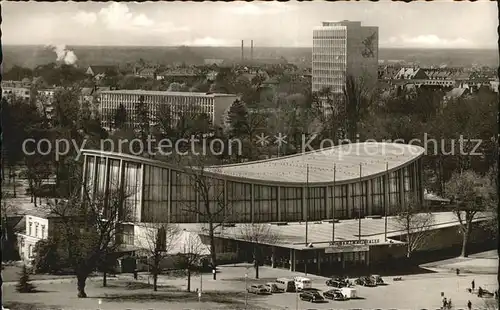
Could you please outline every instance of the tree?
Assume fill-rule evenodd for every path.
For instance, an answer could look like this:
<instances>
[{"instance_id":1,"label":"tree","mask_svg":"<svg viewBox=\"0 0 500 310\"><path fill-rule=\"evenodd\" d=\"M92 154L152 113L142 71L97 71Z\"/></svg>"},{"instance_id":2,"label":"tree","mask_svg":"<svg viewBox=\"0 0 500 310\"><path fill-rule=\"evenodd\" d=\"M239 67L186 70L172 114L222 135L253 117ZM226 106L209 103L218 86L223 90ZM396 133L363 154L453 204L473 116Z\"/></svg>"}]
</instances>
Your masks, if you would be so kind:
<instances>
[{"instance_id":1,"label":"tree","mask_svg":"<svg viewBox=\"0 0 500 310\"><path fill-rule=\"evenodd\" d=\"M9 176L12 172L12 168L22 159L24 155L22 146L24 141L28 138L33 138L33 131L37 128L42 128L43 120L35 104L15 96L1 99L1 109L2 139L2 167L9 167ZM3 180L7 169L2 169L2 178Z\"/></svg>"},{"instance_id":2,"label":"tree","mask_svg":"<svg viewBox=\"0 0 500 310\"><path fill-rule=\"evenodd\" d=\"M407 258L410 258L412 253L422 248L432 235L432 230L430 230L430 226L434 223L434 217L432 213L426 212L422 208L417 197L411 197L406 203L397 210L395 220L399 229L404 230L406 233L405 240L407 248Z\"/></svg>"},{"instance_id":3,"label":"tree","mask_svg":"<svg viewBox=\"0 0 500 310\"><path fill-rule=\"evenodd\" d=\"M370 105L370 99L362 79L356 80L351 74L346 77L346 83L343 91L344 97L342 98L344 101L343 109L342 113L345 117L346 124L345 129L347 133L347 138L351 141L355 141L358 133L359 125Z\"/></svg>"},{"instance_id":4,"label":"tree","mask_svg":"<svg viewBox=\"0 0 500 310\"><path fill-rule=\"evenodd\" d=\"M81 90L78 86L73 86L58 89L54 95L54 116L52 120L52 128L49 129L48 134L49 138L54 145L62 139L81 146L85 138L83 130L85 123L88 120L85 115L86 113L80 102ZM70 146L68 152L64 154L55 154L54 151L48 159L52 161L55 168L56 180L56 190L58 195L65 197L70 195L72 186L77 186L75 181L80 182L73 177L78 174L77 170L81 169L81 165L75 160L79 150Z\"/></svg>"},{"instance_id":5,"label":"tree","mask_svg":"<svg viewBox=\"0 0 500 310\"><path fill-rule=\"evenodd\" d=\"M165 258L171 255L171 251L178 241L179 235L179 229L177 225L169 223L143 223L141 228L145 230L144 238L139 242L139 246L146 255L146 260L153 278L153 290L157 292L157 280L162 271L162 267L161 266Z\"/></svg>"},{"instance_id":6,"label":"tree","mask_svg":"<svg viewBox=\"0 0 500 310\"><path fill-rule=\"evenodd\" d=\"M239 100L234 101L226 112L224 123L224 129L225 133L231 137L241 137L245 133L248 126L248 110L246 107L245 103Z\"/></svg>"},{"instance_id":7,"label":"tree","mask_svg":"<svg viewBox=\"0 0 500 310\"><path fill-rule=\"evenodd\" d=\"M54 169L53 168L52 162L49 156L42 156L38 154L31 155L25 155L25 161L27 169L28 188L29 190L31 200L37 208L37 203L39 196L39 189L41 188L43 181L49 178L52 174Z\"/></svg>"},{"instance_id":8,"label":"tree","mask_svg":"<svg viewBox=\"0 0 500 310\"><path fill-rule=\"evenodd\" d=\"M493 187L494 185L493 191L497 190L497 195L493 195L494 202L486 206L486 212L492 213L493 217L485 224L487 229L489 230L494 238L498 238L498 193L500 193L499 187L498 176L498 163L495 163L488 173L488 176Z\"/></svg>"},{"instance_id":9,"label":"tree","mask_svg":"<svg viewBox=\"0 0 500 310\"><path fill-rule=\"evenodd\" d=\"M253 158L253 151L254 145L252 145L252 141L256 135L256 126L260 128L264 127L264 119L257 113L249 113L245 103L237 99L229 108L226 112L222 134L227 145L231 145L231 140L238 141L242 145L241 154L224 154L229 158L235 155L236 161L240 162L242 157L250 159Z\"/></svg>"},{"instance_id":10,"label":"tree","mask_svg":"<svg viewBox=\"0 0 500 310\"><path fill-rule=\"evenodd\" d=\"M186 182L198 198L194 202L190 199L186 197L183 203L183 211L195 215L199 218L200 222L204 223L208 226L207 230L210 244L210 250L211 266L215 272L217 264L216 233L217 229L225 223L229 222L233 215L231 208L231 204L226 200L224 186L224 182L218 179L212 178L210 173L207 171L207 167L215 164L209 156L195 156L191 155L190 158L185 158L185 162L183 171L186 178ZM214 271L212 279L216 280L216 274Z\"/></svg>"},{"instance_id":11,"label":"tree","mask_svg":"<svg viewBox=\"0 0 500 310\"><path fill-rule=\"evenodd\" d=\"M29 78L30 80L33 76L33 73L31 69L22 67L17 65L15 65L7 71L3 73L3 80L7 80L20 81L25 78Z\"/></svg>"},{"instance_id":12,"label":"tree","mask_svg":"<svg viewBox=\"0 0 500 310\"><path fill-rule=\"evenodd\" d=\"M200 261L202 257L209 254L210 252L207 246L202 242L200 237L198 234L185 231L181 231L181 236L179 242L182 246L178 254L176 264L179 269L183 269L187 271L187 291L189 292L191 289L191 273L199 267L200 267Z\"/></svg>"},{"instance_id":13,"label":"tree","mask_svg":"<svg viewBox=\"0 0 500 310\"><path fill-rule=\"evenodd\" d=\"M142 141L145 142L147 139L150 132L150 117L149 113L150 113L148 105L145 102L144 96L140 96L138 101L135 106L135 112L137 120L137 124L134 126L136 130L139 130L140 136Z\"/></svg>"},{"instance_id":14,"label":"tree","mask_svg":"<svg viewBox=\"0 0 500 310\"><path fill-rule=\"evenodd\" d=\"M60 242L55 238L48 238L50 239L42 240L38 241L35 245L34 252L35 256L33 262L33 267L36 273L55 273L60 272L63 268L67 267L67 258L64 254L59 247L61 246Z\"/></svg>"},{"instance_id":15,"label":"tree","mask_svg":"<svg viewBox=\"0 0 500 310\"><path fill-rule=\"evenodd\" d=\"M125 126L127 122L127 112L123 104L120 104L114 114L114 125L116 129L123 129Z\"/></svg>"},{"instance_id":16,"label":"tree","mask_svg":"<svg viewBox=\"0 0 500 310\"><path fill-rule=\"evenodd\" d=\"M459 222L463 240L462 247L461 256L466 257L468 256L467 248L471 232L473 228L473 221L478 213L485 210L490 209L495 202L496 189L492 186L491 181L488 177L479 175L473 171L467 170L468 171L457 172L453 173L451 178L445 185L445 195L455 207L453 211Z\"/></svg>"},{"instance_id":17,"label":"tree","mask_svg":"<svg viewBox=\"0 0 500 310\"><path fill-rule=\"evenodd\" d=\"M97 190L95 195L90 195L90 189L84 183L83 188L76 188L68 200L48 204L49 212L58 217L59 221L56 229L68 258L68 262L77 278L77 289L79 298L87 297L85 290L86 281L88 277L109 254L115 252L121 244L120 222L131 221L132 210L128 210L128 204L124 203L126 198L126 193L122 190L114 191L110 189L103 191Z\"/></svg>"},{"instance_id":18,"label":"tree","mask_svg":"<svg viewBox=\"0 0 500 310\"><path fill-rule=\"evenodd\" d=\"M253 255L255 271L256 271L255 275L256 279L259 279L259 266L261 262L262 250L261 245L273 245L278 243L280 239L278 234L271 229L271 225L267 224L257 223L253 223L251 224L245 224L241 225L239 232L238 237L247 242L250 243L253 248Z\"/></svg>"},{"instance_id":19,"label":"tree","mask_svg":"<svg viewBox=\"0 0 500 310\"><path fill-rule=\"evenodd\" d=\"M16 249L15 242L11 242L17 239L15 225L16 223L12 223L9 219L12 215L18 214L19 208L8 198L11 198L9 194L2 194L1 209L1 215L0 213L1 221L0 227L1 233L1 243L2 261L11 261L19 259L18 251Z\"/></svg>"},{"instance_id":20,"label":"tree","mask_svg":"<svg viewBox=\"0 0 500 310\"><path fill-rule=\"evenodd\" d=\"M185 91L186 87L184 84L176 83L178 82L174 82L170 84L167 90L167 91L172 92L180 92Z\"/></svg>"},{"instance_id":21,"label":"tree","mask_svg":"<svg viewBox=\"0 0 500 310\"><path fill-rule=\"evenodd\" d=\"M27 268L24 264L20 273L20 278L18 283L16 287L17 292L22 293L30 293L35 292L35 287L31 282L29 275L28 269Z\"/></svg>"}]
</instances>

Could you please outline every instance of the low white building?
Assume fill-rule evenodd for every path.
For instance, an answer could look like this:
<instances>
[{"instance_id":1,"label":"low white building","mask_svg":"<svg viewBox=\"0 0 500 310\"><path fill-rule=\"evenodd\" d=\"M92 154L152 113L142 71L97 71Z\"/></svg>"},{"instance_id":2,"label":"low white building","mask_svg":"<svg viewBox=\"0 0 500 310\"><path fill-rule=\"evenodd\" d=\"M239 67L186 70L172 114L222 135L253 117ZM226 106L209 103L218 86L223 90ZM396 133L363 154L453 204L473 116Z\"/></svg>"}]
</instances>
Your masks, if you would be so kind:
<instances>
[{"instance_id":1,"label":"low white building","mask_svg":"<svg viewBox=\"0 0 500 310\"><path fill-rule=\"evenodd\" d=\"M34 256L34 250L35 246L38 241L48 239L49 235L49 226L52 222L51 217L39 212L33 212L33 214L27 214L17 227L20 228L24 228L24 232L17 233L18 239L18 245L19 255L21 259L26 262L30 263Z\"/></svg>"}]
</instances>

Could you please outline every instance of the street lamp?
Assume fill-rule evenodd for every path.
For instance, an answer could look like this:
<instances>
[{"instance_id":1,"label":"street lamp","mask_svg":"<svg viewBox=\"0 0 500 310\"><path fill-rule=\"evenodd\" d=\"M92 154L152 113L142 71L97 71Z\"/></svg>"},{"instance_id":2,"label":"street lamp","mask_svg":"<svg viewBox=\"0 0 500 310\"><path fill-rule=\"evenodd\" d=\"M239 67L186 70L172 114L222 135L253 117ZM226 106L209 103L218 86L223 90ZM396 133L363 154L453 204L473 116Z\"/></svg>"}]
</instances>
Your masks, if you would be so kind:
<instances>
[{"instance_id":1,"label":"street lamp","mask_svg":"<svg viewBox=\"0 0 500 310\"><path fill-rule=\"evenodd\" d=\"M248 287L247 285L248 273L245 273L245 309L247 309L248 301L247 303L248 299Z\"/></svg>"},{"instance_id":2,"label":"street lamp","mask_svg":"<svg viewBox=\"0 0 500 310\"><path fill-rule=\"evenodd\" d=\"M299 308L299 293L297 289L296 290L296 310L300 309Z\"/></svg>"},{"instance_id":3,"label":"street lamp","mask_svg":"<svg viewBox=\"0 0 500 310\"><path fill-rule=\"evenodd\" d=\"M201 304L202 287L202 274L203 274L201 270L200 272L200 288L198 294L198 300L200 305L200 309L202 309Z\"/></svg>"},{"instance_id":4,"label":"street lamp","mask_svg":"<svg viewBox=\"0 0 500 310\"><path fill-rule=\"evenodd\" d=\"M149 256L146 256L147 265L148 281L148 285L150 285L150 260Z\"/></svg>"}]
</instances>

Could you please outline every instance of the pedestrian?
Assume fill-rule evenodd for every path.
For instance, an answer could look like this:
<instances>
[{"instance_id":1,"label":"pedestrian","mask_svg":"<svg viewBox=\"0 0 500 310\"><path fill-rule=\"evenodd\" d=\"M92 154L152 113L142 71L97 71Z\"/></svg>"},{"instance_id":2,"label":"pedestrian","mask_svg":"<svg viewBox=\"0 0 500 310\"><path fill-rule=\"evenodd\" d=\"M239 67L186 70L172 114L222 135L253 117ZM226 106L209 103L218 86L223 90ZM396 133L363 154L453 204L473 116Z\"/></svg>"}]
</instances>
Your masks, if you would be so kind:
<instances>
[{"instance_id":1,"label":"pedestrian","mask_svg":"<svg viewBox=\"0 0 500 310\"><path fill-rule=\"evenodd\" d=\"M475 289L475 282L473 279L471 283L472 291L476 290Z\"/></svg>"},{"instance_id":2,"label":"pedestrian","mask_svg":"<svg viewBox=\"0 0 500 310\"><path fill-rule=\"evenodd\" d=\"M447 299L445 296L443 299L443 309L446 309L447 303Z\"/></svg>"},{"instance_id":3,"label":"pedestrian","mask_svg":"<svg viewBox=\"0 0 500 310\"><path fill-rule=\"evenodd\" d=\"M482 297L483 293L483 291L482 287L479 287L478 290L478 297Z\"/></svg>"},{"instance_id":4,"label":"pedestrian","mask_svg":"<svg viewBox=\"0 0 500 310\"><path fill-rule=\"evenodd\" d=\"M469 300L467 304L467 308L470 310L472 309L472 304L470 300Z\"/></svg>"},{"instance_id":5,"label":"pedestrian","mask_svg":"<svg viewBox=\"0 0 500 310\"><path fill-rule=\"evenodd\" d=\"M450 298L447 303L447 308L450 309L451 309L452 305L451 298Z\"/></svg>"},{"instance_id":6,"label":"pedestrian","mask_svg":"<svg viewBox=\"0 0 500 310\"><path fill-rule=\"evenodd\" d=\"M134 280L137 280L138 278L138 270L136 269L134 269L133 276L134 276Z\"/></svg>"}]
</instances>

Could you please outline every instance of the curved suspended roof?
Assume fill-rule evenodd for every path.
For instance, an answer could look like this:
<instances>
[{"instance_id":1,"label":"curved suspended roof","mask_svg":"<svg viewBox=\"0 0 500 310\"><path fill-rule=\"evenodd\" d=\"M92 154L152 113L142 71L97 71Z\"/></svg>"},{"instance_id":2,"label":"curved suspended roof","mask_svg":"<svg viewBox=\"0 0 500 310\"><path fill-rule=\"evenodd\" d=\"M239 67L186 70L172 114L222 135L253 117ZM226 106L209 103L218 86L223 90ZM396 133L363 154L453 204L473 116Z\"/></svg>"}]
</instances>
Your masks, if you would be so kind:
<instances>
[{"instance_id":1,"label":"curved suspended roof","mask_svg":"<svg viewBox=\"0 0 500 310\"><path fill-rule=\"evenodd\" d=\"M364 143L346 144L311 152L260 161L222 166L208 167L208 171L228 176L244 178L262 182L299 183L324 183L345 182L372 177L389 171L395 170L421 157L425 152L424 148L412 145L393 143L385 143L368 142Z\"/></svg>"},{"instance_id":2,"label":"curved suspended roof","mask_svg":"<svg viewBox=\"0 0 500 310\"><path fill-rule=\"evenodd\" d=\"M320 150L265 160L228 165L205 167L205 174L212 177L226 179L231 181L274 185L293 186L309 184L310 185L326 185L334 183L350 183L360 180L373 178L379 175L396 170L420 158L426 150L418 146L395 143L387 143L365 142L367 143L344 144ZM121 153L107 152L96 150L82 150L83 154L121 159L147 164L154 166L170 168L179 171L186 171L191 169L176 166L167 162L136 156Z\"/></svg>"}]
</instances>

